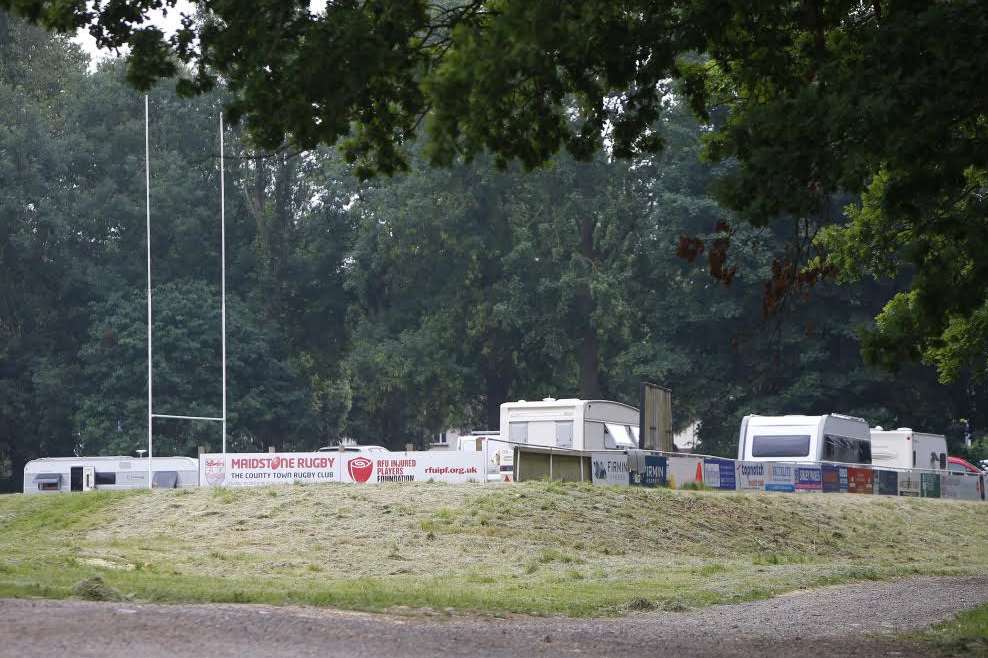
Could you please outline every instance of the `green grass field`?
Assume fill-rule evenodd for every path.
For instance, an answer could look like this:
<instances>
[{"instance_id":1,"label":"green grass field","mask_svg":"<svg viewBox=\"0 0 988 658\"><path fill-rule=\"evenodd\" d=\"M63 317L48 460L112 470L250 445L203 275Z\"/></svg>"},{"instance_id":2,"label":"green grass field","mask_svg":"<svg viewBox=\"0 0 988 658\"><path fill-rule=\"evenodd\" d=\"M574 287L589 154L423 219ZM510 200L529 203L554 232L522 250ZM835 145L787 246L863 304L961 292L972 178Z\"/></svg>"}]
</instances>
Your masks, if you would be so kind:
<instances>
[{"instance_id":1,"label":"green grass field","mask_svg":"<svg viewBox=\"0 0 988 658\"><path fill-rule=\"evenodd\" d=\"M950 621L939 624L920 636L934 652L948 656L988 656L988 605L984 605L975 609L963 612Z\"/></svg>"},{"instance_id":2,"label":"green grass field","mask_svg":"<svg viewBox=\"0 0 988 658\"><path fill-rule=\"evenodd\" d=\"M320 485L250 489L199 489L0 497L0 596L70 597L79 582L98 575L119 596L152 601L245 602L327 605L366 610L421 608L503 614L619 615L631 610L674 609L759 598L804 587L915 574L970 574L988 571L988 504L940 500L821 494L732 494L533 483L480 487L425 483L376 486Z\"/></svg>"}]
</instances>

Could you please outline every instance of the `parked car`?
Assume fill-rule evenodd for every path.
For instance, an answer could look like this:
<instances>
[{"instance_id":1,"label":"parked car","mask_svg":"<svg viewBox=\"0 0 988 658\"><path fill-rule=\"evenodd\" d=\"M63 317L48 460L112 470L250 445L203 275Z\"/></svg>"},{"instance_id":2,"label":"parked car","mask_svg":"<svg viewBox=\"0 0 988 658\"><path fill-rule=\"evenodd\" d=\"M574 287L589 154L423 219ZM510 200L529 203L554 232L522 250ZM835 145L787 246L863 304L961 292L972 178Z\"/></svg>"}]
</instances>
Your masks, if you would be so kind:
<instances>
[{"instance_id":1,"label":"parked car","mask_svg":"<svg viewBox=\"0 0 988 658\"><path fill-rule=\"evenodd\" d=\"M390 452L387 448L377 445L346 445L342 446L326 446L319 449L320 452L334 452L341 451L349 453L357 453L361 454L374 453L385 453Z\"/></svg>"},{"instance_id":2,"label":"parked car","mask_svg":"<svg viewBox=\"0 0 988 658\"><path fill-rule=\"evenodd\" d=\"M962 458L954 456L948 456L948 471L953 472L964 473L978 475L982 474L982 470Z\"/></svg>"}]
</instances>

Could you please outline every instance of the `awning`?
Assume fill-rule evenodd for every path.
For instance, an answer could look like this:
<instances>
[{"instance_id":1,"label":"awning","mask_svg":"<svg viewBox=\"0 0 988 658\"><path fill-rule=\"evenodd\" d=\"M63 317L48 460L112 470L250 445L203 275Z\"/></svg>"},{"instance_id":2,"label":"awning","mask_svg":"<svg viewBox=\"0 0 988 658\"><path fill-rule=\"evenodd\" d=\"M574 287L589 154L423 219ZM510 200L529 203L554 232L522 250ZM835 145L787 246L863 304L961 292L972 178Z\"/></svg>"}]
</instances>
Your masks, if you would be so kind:
<instances>
[{"instance_id":1,"label":"awning","mask_svg":"<svg viewBox=\"0 0 988 658\"><path fill-rule=\"evenodd\" d=\"M41 484L56 484L60 485L62 480L62 474L56 473L42 473L36 475L34 478L34 482Z\"/></svg>"}]
</instances>

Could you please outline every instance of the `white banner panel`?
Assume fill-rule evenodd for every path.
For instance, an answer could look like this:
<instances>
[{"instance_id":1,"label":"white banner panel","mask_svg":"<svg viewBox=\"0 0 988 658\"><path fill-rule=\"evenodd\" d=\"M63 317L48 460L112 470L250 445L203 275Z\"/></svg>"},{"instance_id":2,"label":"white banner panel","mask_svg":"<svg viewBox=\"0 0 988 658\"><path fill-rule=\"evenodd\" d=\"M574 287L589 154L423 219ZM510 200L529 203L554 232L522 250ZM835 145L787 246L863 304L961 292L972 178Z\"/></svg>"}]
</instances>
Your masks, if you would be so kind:
<instances>
[{"instance_id":1,"label":"white banner panel","mask_svg":"<svg viewBox=\"0 0 988 658\"><path fill-rule=\"evenodd\" d=\"M737 489L749 491L764 491L769 469L769 464L765 462L750 462L736 461L735 465Z\"/></svg>"},{"instance_id":2,"label":"white banner panel","mask_svg":"<svg viewBox=\"0 0 988 658\"><path fill-rule=\"evenodd\" d=\"M626 453L614 451L591 452L592 474L592 483L598 485L630 486L629 474L628 457Z\"/></svg>"},{"instance_id":3,"label":"white banner panel","mask_svg":"<svg viewBox=\"0 0 988 658\"><path fill-rule=\"evenodd\" d=\"M941 477L941 497L966 500L984 500L982 493L982 480L980 476L961 474L963 473L944 473Z\"/></svg>"},{"instance_id":4,"label":"white banner panel","mask_svg":"<svg viewBox=\"0 0 988 658\"><path fill-rule=\"evenodd\" d=\"M786 462L766 462L766 474L765 491L784 492L795 492L795 472L796 468L794 464Z\"/></svg>"},{"instance_id":5,"label":"white banner panel","mask_svg":"<svg viewBox=\"0 0 988 658\"><path fill-rule=\"evenodd\" d=\"M341 482L370 483L425 481L440 481L450 483L486 482L485 453L478 451L414 451L402 452L357 454L344 452L338 471Z\"/></svg>"},{"instance_id":6,"label":"white banner panel","mask_svg":"<svg viewBox=\"0 0 988 658\"><path fill-rule=\"evenodd\" d=\"M339 457L337 453L315 453L246 453L204 454L200 456L200 484L204 486L261 486L279 484L292 484L298 482L338 482L337 470Z\"/></svg>"},{"instance_id":7,"label":"white banner panel","mask_svg":"<svg viewBox=\"0 0 988 658\"><path fill-rule=\"evenodd\" d=\"M687 485L693 483L703 483L703 458L699 457L693 457L669 455L667 463L667 480L669 488L682 488Z\"/></svg>"},{"instance_id":8,"label":"white banner panel","mask_svg":"<svg viewBox=\"0 0 988 658\"><path fill-rule=\"evenodd\" d=\"M373 453L366 453L329 451L309 453L245 453L205 454L200 456L200 483L204 486L262 486L280 484L341 482L362 483L424 481L430 480L454 483L486 480L483 452L428 451Z\"/></svg>"},{"instance_id":9,"label":"white banner panel","mask_svg":"<svg viewBox=\"0 0 988 658\"><path fill-rule=\"evenodd\" d=\"M899 471L898 480L899 496L919 497L921 493L921 480L919 471L908 470Z\"/></svg>"}]
</instances>

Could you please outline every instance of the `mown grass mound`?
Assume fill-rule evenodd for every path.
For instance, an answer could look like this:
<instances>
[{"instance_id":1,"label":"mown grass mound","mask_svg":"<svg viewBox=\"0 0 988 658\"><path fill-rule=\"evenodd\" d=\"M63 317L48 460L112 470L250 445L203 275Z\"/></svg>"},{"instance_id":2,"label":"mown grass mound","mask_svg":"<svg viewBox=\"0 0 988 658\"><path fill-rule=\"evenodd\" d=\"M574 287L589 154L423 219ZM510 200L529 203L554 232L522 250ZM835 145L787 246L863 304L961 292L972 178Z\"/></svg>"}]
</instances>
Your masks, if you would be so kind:
<instances>
[{"instance_id":1,"label":"mown grass mound","mask_svg":"<svg viewBox=\"0 0 988 658\"><path fill-rule=\"evenodd\" d=\"M603 615L746 600L807 586L915 574L962 574L983 572L988 565L988 504L940 500L820 494L741 494L595 487L580 484L534 483L480 487L422 483L368 486L333 485L0 497L0 595L71 596L74 584L96 575L122 595L146 600L300 603L375 610L399 607L542 614Z\"/></svg>"}]
</instances>

